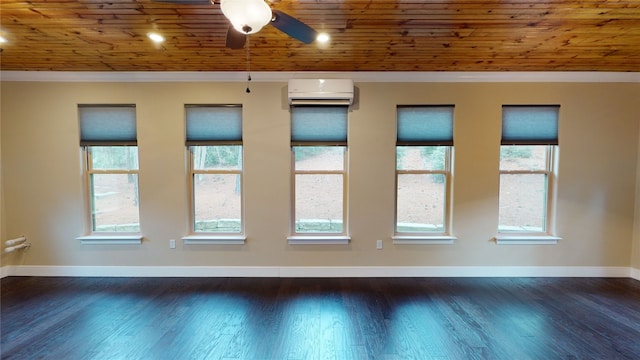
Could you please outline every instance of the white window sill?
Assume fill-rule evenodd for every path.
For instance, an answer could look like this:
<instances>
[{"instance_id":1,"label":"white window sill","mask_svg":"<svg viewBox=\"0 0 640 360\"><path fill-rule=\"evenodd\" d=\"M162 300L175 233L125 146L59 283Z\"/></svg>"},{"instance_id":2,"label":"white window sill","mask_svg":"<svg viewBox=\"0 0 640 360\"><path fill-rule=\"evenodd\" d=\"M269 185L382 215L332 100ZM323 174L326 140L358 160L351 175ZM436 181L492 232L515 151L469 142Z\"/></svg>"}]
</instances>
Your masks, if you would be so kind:
<instances>
[{"instance_id":1,"label":"white window sill","mask_svg":"<svg viewBox=\"0 0 640 360\"><path fill-rule=\"evenodd\" d=\"M398 245L448 245L453 244L457 237L445 235L398 235L392 237L393 244Z\"/></svg>"},{"instance_id":2,"label":"white window sill","mask_svg":"<svg viewBox=\"0 0 640 360\"><path fill-rule=\"evenodd\" d=\"M559 240L562 240L562 238L554 236L548 235L498 235L494 238L497 245L553 245L557 244Z\"/></svg>"},{"instance_id":3,"label":"white window sill","mask_svg":"<svg viewBox=\"0 0 640 360\"><path fill-rule=\"evenodd\" d=\"M244 245L246 241L246 235L190 235L188 236L182 237L183 243L186 245Z\"/></svg>"},{"instance_id":4,"label":"white window sill","mask_svg":"<svg viewBox=\"0 0 640 360\"><path fill-rule=\"evenodd\" d=\"M80 241L82 245L139 245L142 243L143 235L88 235L75 238Z\"/></svg>"},{"instance_id":5,"label":"white window sill","mask_svg":"<svg viewBox=\"0 0 640 360\"><path fill-rule=\"evenodd\" d=\"M311 236L291 236L287 238L288 244L293 245L344 245L349 244L350 240L350 236L338 235L315 235Z\"/></svg>"}]
</instances>

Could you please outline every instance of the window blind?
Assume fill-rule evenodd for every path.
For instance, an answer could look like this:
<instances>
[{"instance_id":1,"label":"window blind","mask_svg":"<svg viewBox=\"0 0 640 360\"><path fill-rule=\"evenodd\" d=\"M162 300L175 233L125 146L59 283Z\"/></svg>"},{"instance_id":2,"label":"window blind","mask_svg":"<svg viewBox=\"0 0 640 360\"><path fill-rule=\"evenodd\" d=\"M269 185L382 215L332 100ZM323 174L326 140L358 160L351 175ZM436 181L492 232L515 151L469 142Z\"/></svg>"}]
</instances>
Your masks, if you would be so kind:
<instances>
[{"instance_id":1,"label":"window blind","mask_svg":"<svg viewBox=\"0 0 640 360\"><path fill-rule=\"evenodd\" d=\"M137 145L136 120L136 110L135 105L79 105L78 109L80 124L80 145L85 146L112 145Z\"/></svg>"},{"instance_id":2,"label":"window blind","mask_svg":"<svg viewBox=\"0 0 640 360\"><path fill-rule=\"evenodd\" d=\"M292 121L291 130L291 137L292 145L347 145L347 131L348 106L293 106L291 109L291 117Z\"/></svg>"},{"instance_id":3,"label":"window blind","mask_svg":"<svg viewBox=\"0 0 640 360\"><path fill-rule=\"evenodd\" d=\"M558 122L559 106L508 106L504 105L502 109L502 145L558 145Z\"/></svg>"},{"instance_id":4,"label":"window blind","mask_svg":"<svg viewBox=\"0 0 640 360\"><path fill-rule=\"evenodd\" d=\"M237 144L242 142L242 105L185 105L186 119L186 144L190 146L195 145L220 144Z\"/></svg>"},{"instance_id":5,"label":"window blind","mask_svg":"<svg viewBox=\"0 0 640 360\"><path fill-rule=\"evenodd\" d=\"M453 113L454 107L450 105L437 106L398 106L397 111L397 145L425 145L429 146L440 145L453 145Z\"/></svg>"}]
</instances>

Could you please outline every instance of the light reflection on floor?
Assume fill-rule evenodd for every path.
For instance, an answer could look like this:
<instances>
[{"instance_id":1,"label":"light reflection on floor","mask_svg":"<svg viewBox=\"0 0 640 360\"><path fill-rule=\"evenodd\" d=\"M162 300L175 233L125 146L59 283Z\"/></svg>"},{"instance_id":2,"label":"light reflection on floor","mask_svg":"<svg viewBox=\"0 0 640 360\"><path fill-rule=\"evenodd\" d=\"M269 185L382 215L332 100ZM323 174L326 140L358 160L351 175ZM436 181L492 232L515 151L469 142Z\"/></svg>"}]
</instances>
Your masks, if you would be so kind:
<instances>
[{"instance_id":1,"label":"light reflection on floor","mask_svg":"<svg viewBox=\"0 0 640 360\"><path fill-rule=\"evenodd\" d=\"M340 298L330 297L303 296L290 299L285 305L283 325L279 340L280 353L287 359L344 359L351 358L351 347L355 344L352 336L354 332L345 306Z\"/></svg>"}]
</instances>

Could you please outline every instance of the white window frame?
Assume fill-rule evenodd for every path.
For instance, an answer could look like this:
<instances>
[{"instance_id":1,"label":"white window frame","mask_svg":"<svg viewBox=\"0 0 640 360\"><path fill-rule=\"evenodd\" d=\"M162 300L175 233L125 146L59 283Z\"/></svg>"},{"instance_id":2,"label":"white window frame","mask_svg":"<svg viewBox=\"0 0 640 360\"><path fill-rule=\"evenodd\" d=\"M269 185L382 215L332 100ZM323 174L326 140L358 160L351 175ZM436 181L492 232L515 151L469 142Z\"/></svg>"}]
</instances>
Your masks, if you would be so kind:
<instances>
[{"instance_id":1,"label":"white window frame","mask_svg":"<svg viewBox=\"0 0 640 360\"><path fill-rule=\"evenodd\" d=\"M94 211L94 197L91 179L93 175L113 175L118 174L135 175L138 183L136 186L137 195L139 200L139 168L127 170L119 169L98 170L93 169L92 148L97 147L102 145L91 146L85 144L82 148L84 173L83 180L85 192L85 222L88 235L77 238L84 244L137 244L141 243L142 237L139 232L104 232L95 230ZM138 150L137 145L125 145L134 148L137 153ZM138 212L140 210L138 204Z\"/></svg>"},{"instance_id":2,"label":"white window frame","mask_svg":"<svg viewBox=\"0 0 640 360\"><path fill-rule=\"evenodd\" d=\"M344 109L347 113L345 135L344 140L330 140L322 141L317 138L313 139L315 135L302 141L294 141L294 123L295 119L292 114L292 119L291 168L291 193L290 197L291 201L290 210L290 236L287 237L288 244L292 245L315 244L333 244L344 245L350 243L348 212L348 190L349 186L348 165L349 154L348 141L348 114L349 108L345 106ZM296 232L296 175L342 175L342 230L340 233L336 232ZM343 148L343 166L342 170L297 170L295 164L295 149L299 147L301 148L309 146L322 147L333 147L337 146ZM316 105L313 107L332 106L341 106L343 105L327 104L325 105Z\"/></svg>"},{"instance_id":3,"label":"white window frame","mask_svg":"<svg viewBox=\"0 0 640 360\"><path fill-rule=\"evenodd\" d=\"M205 147L230 145L231 144L219 145L198 145L188 146L187 152L188 154L189 212L189 235L183 237L184 243L188 245L201 244L244 244L246 238L245 234L244 207L244 200L243 175L244 163L241 159L242 166L238 169L196 169L194 162L195 158L194 152L196 147L201 146ZM196 231L195 226L195 196L194 181L199 174L210 175L235 175L239 176L240 186L240 204L240 232L208 232ZM233 144L240 147L240 156L244 157L244 149L241 143Z\"/></svg>"},{"instance_id":4,"label":"white window frame","mask_svg":"<svg viewBox=\"0 0 640 360\"><path fill-rule=\"evenodd\" d=\"M395 179L395 197L394 202L395 206L394 217L394 234L392 238L395 245L396 244L452 244L456 238L451 235L451 230L452 173L453 146L445 145L445 160L444 169L440 170L398 170L396 162ZM405 174L412 175L444 175L445 181L445 194L443 214L443 231L423 232L406 232L398 231L398 186L400 176ZM399 148L406 147L411 147L404 145L396 145L396 155Z\"/></svg>"},{"instance_id":5,"label":"white window frame","mask_svg":"<svg viewBox=\"0 0 640 360\"><path fill-rule=\"evenodd\" d=\"M131 104L78 104L80 131L80 145L82 161L83 184L84 192L85 235L75 238L83 244L91 245L95 244L104 245L135 245L143 243L141 232L106 232L94 230L94 201L91 180L92 175L109 174L135 174L137 183L135 187L139 202L139 166L138 149L136 136L135 105ZM92 147L127 146L135 149L138 162L136 169L93 169ZM92 115L83 115L83 108L90 112L92 108L98 109L102 108L127 109L133 108L133 120L126 115L122 116L128 112L116 112L116 116L104 118L99 114L97 118ZM139 228L141 231L140 216L140 206L138 202L138 214Z\"/></svg>"},{"instance_id":6,"label":"white window frame","mask_svg":"<svg viewBox=\"0 0 640 360\"><path fill-rule=\"evenodd\" d=\"M501 183L504 176L517 175L533 175L537 174L545 176L546 190L545 207L543 217L543 231L527 231L507 230L501 229L499 224L496 240L498 244L555 244L562 238L555 236L555 213L556 191L556 169L557 145L540 145L546 147L545 169L537 170L504 170L500 167L499 174ZM501 145L501 148L507 146L511 145ZM499 198L499 206L501 200Z\"/></svg>"},{"instance_id":7,"label":"white window frame","mask_svg":"<svg viewBox=\"0 0 640 360\"><path fill-rule=\"evenodd\" d=\"M452 224L453 173L453 158L454 154L453 133L453 128L455 105L433 104L424 104L420 105L397 105L397 115L400 108L423 108L428 115L428 109L451 109L451 132L441 132L447 127L435 127L439 130L426 132L420 131L413 135L419 135L413 139L401 139L399 117L396 119L397 123L396 127L398 140L394 149L395 156L394 218L392 239L394 244L403 245L451 245L457 238L451 234ZM443 212L443 230L418 232L398 231L398 188L400 176L405 175L444 175L445 181ZM414 146L425 147L434 146L445 147L445 154L444 169L416 169L398 170L398 149L403 148L409 148Z\"/></svg>"},{"instance_id":8,"label":"white window frame","mask_svg":"<svg viewBox=\"0 0 640 360\"><path fill-rule=\"evenodd\" d=\"M291 207L292 211L291 220L291 235L288 239L290 244L303 244L320 243L325 244L329 243L336 244L342 244L347 243L351 239L348 235L348 218L347 214L348 208L348 145L340 145L339 147L343 148L343 170L297 170L295 164L295 148L304 146L294 146L291 147L291 167L293 170L291 173ZM342 232L297 232L296 229L296 182L296 175L341 175L343 184L342 193ZM316 144L316 147L333 147L337 145L320 145Z\"/></svg>"},{"instance_id":9,"label":"white window frame","mask_svg":"<svg viewBox=\"0 0 640 360\"><path fill-rule=\"evenodd\" d=\"M188 231L188 235L182 237L183 245L242 245L246 243L244 208L244 146L242 140L233 141L225 140L205 140L201 141L194 141L190 144L186 144L187 158L187 174L189 205L188 218L189 224ZM194 188L196 176L201 174L208 175L235 175L239 176L240 186L240 232L206 232L196 231L195 226L195 190ZM231 146L240 146L240 169L196 169L194 152L196 147ZM185 105L185 112L188 107L226 107L239 108L242 112L242 106L235 104L206 104L204 105Z\"/></svg>"},{"instance_id":10,"label":"white window frame","mask_svg":"<svg viewBox=\"0 0 640 360\"><path fill-rule=\"evenodd\" d=\"M503 147L533 145L546 147L545 169L535 170L503 170L501 164L502 160L500 157L499 166L499 181L502 182L503 176L517 175L536 174L544 175L546 179L546 193L543 225L543 231L522 231L512 230L508 231L500 228L500 224L498 223L497 234L494 239L498 245L553 245L558 243L562 238L556 235L555 223L556 219L557 182L558 160L559 146L556 138L556 143L538 144L534 143L528 144L524 143L520 145L500 145L500 154L502 154ZM498 204L499 208L502 199L498 198ZM546 105L525 105L533 107Z\"/></svg>"}]
</instances>

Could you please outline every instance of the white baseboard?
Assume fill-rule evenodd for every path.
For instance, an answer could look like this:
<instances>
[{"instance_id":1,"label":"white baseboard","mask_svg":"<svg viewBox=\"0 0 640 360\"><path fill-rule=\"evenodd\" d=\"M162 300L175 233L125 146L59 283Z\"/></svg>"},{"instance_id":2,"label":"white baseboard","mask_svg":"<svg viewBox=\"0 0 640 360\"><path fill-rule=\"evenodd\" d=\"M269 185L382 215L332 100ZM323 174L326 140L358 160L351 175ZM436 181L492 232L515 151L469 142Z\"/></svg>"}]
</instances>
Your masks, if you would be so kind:
<instances>
[{"instance_id":1,"label":"white baseboard","mask_svg":"<svg viewBox=\"0 0 640 360\"><path fill-rule=\"evenodd\" d=\"M387 267L280 267L280 277L629 277L629 268L625 267L539 267L517 266L409 266Z\"/></svg>"},{"instance_id":2,"label":"white baseboard","mask_svg":"<svg viewBox=\"0 0 640 360\"><path fill-rule=\"evenodd\" d=\"M5 277L9 276L9 267L7 266L1 266L0 269L0 278L5 278Z\"/></svg>"},{"instance_id":3,"label":"white baseboard","mask_svg":"<svg viewBox=\"0 0 640 360\"><path fill-rule=\"evenodd\" d=\"M94 277L279 277L278 267L235 267L199 266L14 266L9 268L9 276L45 276Z\"/></svg>"},{"instance_id":4,"label":"white baseboard","mask_svg":"<svg viewBox=\"0 0 640 360\"><path fill-rule=\"evenodd\" d=\"M318 267L236 266L225 267L211 266L31 266L22 265L2 267L2 277L11 276L44 276L103 277L618 277L640 279L640 269L625 267L593 267L551 266L547 267L525 266L365 266L343 267Z\"/></svg>"}]
</instances>

